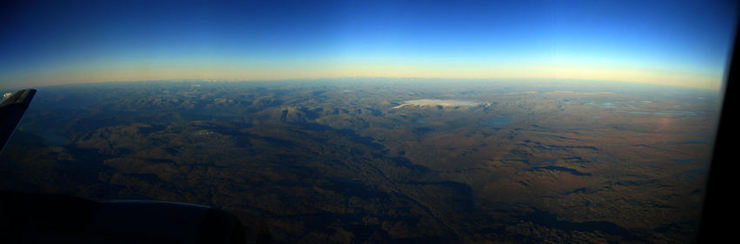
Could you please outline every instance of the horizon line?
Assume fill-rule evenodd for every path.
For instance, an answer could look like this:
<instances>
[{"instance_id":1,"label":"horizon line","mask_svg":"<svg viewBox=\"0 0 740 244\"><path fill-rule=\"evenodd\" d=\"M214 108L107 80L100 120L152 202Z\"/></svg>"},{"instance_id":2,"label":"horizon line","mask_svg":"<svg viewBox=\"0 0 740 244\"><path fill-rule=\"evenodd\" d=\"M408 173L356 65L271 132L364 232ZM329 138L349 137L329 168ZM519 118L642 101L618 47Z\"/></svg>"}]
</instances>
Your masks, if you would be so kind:
<instances>
[{"instance_id":1,"label":"horizon line","mask_svg":"<svg viewBox=\"0 0 740 244\"><path fill-rule=\"evenodd\" d=\"M720 87L713 88L707 87L702 87L674 84L651 83L645 82L613 80L584 79L574 78L478 78L462 77L458 78L442 77L402 77L380 76L344 76L342 77L318 77L296 78L256 79L192 78L154 79L109 80L85 81L78 81L54 83L44 82L23 82L11 83L6 87L1 87L0 90L51 87L73 85L96 85L110 83L162 82L291 82L310 81L314 82L321 81L364 80L363 82L372 82L366 79L392 80L401 80L407 82L418 82L433 81L452 82L456 81L467 82L511 82L516 81L539 82L587 82L594 85L606 84L617 85L621 84L658 87L679 88L718 92L723 92L726 81L724 78Z\"/></svg>"}]
</instances>

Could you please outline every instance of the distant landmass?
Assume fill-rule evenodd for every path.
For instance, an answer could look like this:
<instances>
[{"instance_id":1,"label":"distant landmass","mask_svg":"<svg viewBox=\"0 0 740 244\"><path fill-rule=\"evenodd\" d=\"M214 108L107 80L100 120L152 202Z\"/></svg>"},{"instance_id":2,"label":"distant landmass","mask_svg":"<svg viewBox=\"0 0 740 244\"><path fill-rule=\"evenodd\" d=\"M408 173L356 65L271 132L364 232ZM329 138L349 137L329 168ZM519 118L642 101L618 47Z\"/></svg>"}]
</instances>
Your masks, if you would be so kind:
<instances>
[{"instance_id":1,"label":"distant landmass","mask_svg":"<svg viewBox=\"0 0 740 244\"><path fill-rule=\"evenodd\" d=\"M406 106L424 107L427 106L434 106L440 109L445 107L449 108L466 107L483 106L487 106L488 104L477 102L472 101L456 100L430 99L414 99L416 100L411 100L403 102L402 104L395 107L392 107L397 109Z\"/></svg>"},{"instance_id":2,"label":"distant landmass","mask_svg":"<svg viewBox=\"0 0 740 244\"><path fill-rule=\"evenodd\" d=\"M696 234L719 107L718 91L648 86L565 82L439 81L426 83L380 79L364 81L225 82L186 81L128 82L41 87L14 136L0 156L0 187L11 190L66 194L101 200L124 199L147 199L195 203L219 207L238 215L250 233L266 236L277 242L337 242L341 243L436 242L622 242L689 243Z\"/></svg>"}]
</instances>

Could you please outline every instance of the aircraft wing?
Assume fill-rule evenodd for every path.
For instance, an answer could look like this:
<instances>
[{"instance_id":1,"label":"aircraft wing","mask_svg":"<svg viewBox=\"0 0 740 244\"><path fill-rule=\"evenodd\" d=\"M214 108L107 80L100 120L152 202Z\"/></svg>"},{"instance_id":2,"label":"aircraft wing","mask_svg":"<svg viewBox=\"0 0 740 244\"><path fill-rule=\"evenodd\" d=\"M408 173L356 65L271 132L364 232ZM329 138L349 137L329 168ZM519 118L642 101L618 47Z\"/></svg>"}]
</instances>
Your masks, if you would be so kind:
<instances>
[{"instance_id":1,"label":"aircraft wing","mask_svg":"<svg viewBox=\"0 0 740 244\"><path fill-rule=\"evenodd\" d=\"M37 90L34 89L24 89L8 95L0 104L0 153L20 121L24 113L28 107Z\"/></svg>"}]
</instances>

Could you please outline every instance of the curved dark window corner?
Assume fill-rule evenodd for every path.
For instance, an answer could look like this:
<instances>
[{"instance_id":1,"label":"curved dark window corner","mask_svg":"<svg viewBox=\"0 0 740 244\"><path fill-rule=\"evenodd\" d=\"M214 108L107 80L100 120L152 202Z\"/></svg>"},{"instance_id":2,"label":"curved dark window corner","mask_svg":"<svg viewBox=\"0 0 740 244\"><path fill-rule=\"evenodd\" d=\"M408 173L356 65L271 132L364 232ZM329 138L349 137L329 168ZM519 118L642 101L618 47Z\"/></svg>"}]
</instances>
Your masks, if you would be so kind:
<instances>
[{"instance_id":1,"label":"curved dark window corner","mask_svg":"<svg viewBox=\"0 0 740 244\"><path fill-rule=\"evenodd\" d=\"M724 88L723 104L713 150L712 162L710 168L702 211L702 217L697 237L698 243L709 243L732 239L735 225L727 223L739 215L735 209L736 198L735 194L736 177L733 173L737 166L733 157L733 153L737 148L737 143L732 141L738 135L736 126L737 122L737 116L733 115L733 109L737 107L735 84L740 80L740 47L736 32L728 75Z\"/></svg>"}]
</instances>

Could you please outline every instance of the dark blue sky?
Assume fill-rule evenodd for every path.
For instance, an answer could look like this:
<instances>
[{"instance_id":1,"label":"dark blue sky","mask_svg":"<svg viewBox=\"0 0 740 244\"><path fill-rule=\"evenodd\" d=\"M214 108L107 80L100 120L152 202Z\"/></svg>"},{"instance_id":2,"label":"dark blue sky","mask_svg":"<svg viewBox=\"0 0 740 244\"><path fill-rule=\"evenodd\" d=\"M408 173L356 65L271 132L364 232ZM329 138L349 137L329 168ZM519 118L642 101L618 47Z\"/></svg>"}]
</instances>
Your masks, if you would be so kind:
<instances>
[{"instance_id":1,"label":"dark blue sky","mask_svg":"<svg viewBox=\"0 0 740 244\"><path fill-rule=\"evenodd\" d=\"M569 78L591 80L618 80L710 88L718 88L733 36L737 17L737 4L733 1L461 1L444 2L424 1L267 1L234 3L210 1L173 2L157 1L20 1L2 6L0 50L0 87L12 84L44 84L143 79L270 79L360 76L474 78Z\"/></svg>"}]
</instances>

